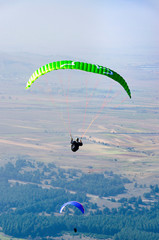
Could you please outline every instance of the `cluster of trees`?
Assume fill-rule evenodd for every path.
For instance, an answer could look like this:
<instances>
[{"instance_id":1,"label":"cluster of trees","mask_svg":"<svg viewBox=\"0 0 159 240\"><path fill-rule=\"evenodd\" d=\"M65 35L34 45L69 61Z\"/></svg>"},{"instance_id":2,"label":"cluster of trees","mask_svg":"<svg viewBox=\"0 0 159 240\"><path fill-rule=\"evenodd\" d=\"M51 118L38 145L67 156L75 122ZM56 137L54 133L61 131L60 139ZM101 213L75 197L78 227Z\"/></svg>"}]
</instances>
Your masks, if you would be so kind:
<instances>
[{"instance_id":1,"label":"cluster of trees","mask_svg":"<svg viewBox=\"0 0 159 240\"><path fill-rule=\"evenodd\" d=\"M100 197L113 196L124 193L125 191L124 183L128 183L129 181L124 179L124 180L117 175L114 175L110 177L105 177L104 174L99 174L93 173L95 174L82 174L80 178L77 178L71 181L66 181L66 179L64 176L62 179L61 175L56 181L52 181L51 183L53 186L64 187L69 190L87 193L100 196Z\"/></svg>"},{"instance_id":2,"label":"cluster of trees","mask_svg":"<svg viewBox=\"0 0 159 240\"><path fill-rule=\"evenodd\" d=\"M86 202L90 208L94 208L94 204L90 203L88 204L88 199L85 194L80 193L76 194L72 194L67 191L63 189L43 189L43 188L33 184L26 184L22 185L17 183L13 186L11 187L9 183L2 183L1 181L0 188L0 213L13 212L16 214L35 213L39 214L44 212L48 214L54 214L55 212L58 213L62 204L73 199L73 200L85 203Z\"/></svg>"},{"instance_id":3,"label":"cluster of trees","mask_svg":"<svg viewBox=\"0 0 159 240\"><path fill-rule=\"evenodd\" d=\"M43 240L48 236L54 236L68 231L73 233L74 226L79 232L98 237L102 235L104 239L109 238L116 240L136 239L141 240L155 240L159 239L159 202L156 198L156 203L152 206L148 208L143 202L141 197L137 198L133 197L129 199L125 198L120 198L121 207L110 209L109 208L99 209L97 205L92 203L86 195L88 191L99 196L108 196L114 192L114 195L124 191L124 183L130 182L126 179L123 179L119 176L112 173L96 174L84 174L80 171L74 170L70 170L66 171L57 167L53 164L46 165L43 163L35 163L30 161L18 160L16 164L8 163L3 167L0 168L0 226L6 234L16 237L22 238L34 238L40 236ZM65 214L58 214L62 204L71 200L75 200L83 203L86 211L84 215L77 209L70 206L65 209ZM159 188L156 184L155 186L150 186L150 194L158 197ZM41 187L44 180L47 181L51 180L51 184L46 188ZM17 180L15 184L9 182L10 179ZM29 184L20 184L20 181L25 181ZM75 190L74 194L68 190ZM93 186L98 186L98 190ZM27 180L27 173L29 177ZM102 192L104 188L104 193Z\"/></svg>"},{"instance_id":4,"label":"cluster of trees","mask_svg":"<svg viewBox=\"0 0 159 240\"><path fill-rule=\"evenodd\" d=\"M66 170L61 168L57 168L54 164L49 164L48 166L43 163L36 163L36 165L29 161L23 160L18 160L14 166L11 162L7 163L4 168L0 167L0 174L1 178L8 180L7 178L21 181L34 183L41 184L44 180L47 185L49 179L52 187L58 187L66 189L70 191L80 192L85 194L87 193L100 196L100 197L113 196L124 193L125 189L124 184L131 182L125 178L121 178L121 176L114 174L109 174L109 172L102 174L85 174L80 171L72 169ZM30 168L30 171L27 169Z\"/></svg>"},{"instance_id":5,"label":"cluster of trees","mask_svg":"<svg viewBox=\"0 0 159 240\"><path fill-rule=\"evenodd\" d=\"M0 222L4 232L7 234L17 237L22 237L26 238L30 235L33 238L39 235L42 239L47 236L54 236L68 231L73 233L74 226L78 229L78 232L84 233L88 235L96 234L103 235L105 239L109 237L118 240L125 239L152 240L159 240L159 230L158 226L159 212L159 205L154 208L149 210L139 212L137 209L133 210L130 215L130 212L121 213L121 211L112 211L108 214L99 214L80 216L69 215L61 216L56 216L52 215L48 216L43 215L41 216L37 214L33 213L27 213L21 214L15 213L9 213L0 215Z\"/></svg>"},{"instance_id":6,"label":"cluster of trees","mask_svg":"<svg viewBox=\"0 0 159 240\"><path fill-rule=\"evenodd\" d=\"M159 200L159 189L158 185L153 185L155 186L151 185L150 186L150 192L146 193L144 193L144 196L145 198L151 200L149 199L154 199L154 198L158 200Z\"/></svg>"}]
</instances>

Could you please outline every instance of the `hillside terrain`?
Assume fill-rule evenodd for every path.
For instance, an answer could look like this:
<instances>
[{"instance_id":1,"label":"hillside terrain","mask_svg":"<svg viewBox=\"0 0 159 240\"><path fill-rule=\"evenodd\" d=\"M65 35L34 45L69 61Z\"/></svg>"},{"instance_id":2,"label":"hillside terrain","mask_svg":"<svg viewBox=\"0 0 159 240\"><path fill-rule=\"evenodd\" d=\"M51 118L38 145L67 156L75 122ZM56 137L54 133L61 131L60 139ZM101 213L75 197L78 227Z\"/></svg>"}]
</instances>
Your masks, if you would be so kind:
<instances>
[{"instance_id":1,"label":"hillside terrain","mask_svg":"<svg viewBox=\"0 0 159 240\"><path fill-rule=\"evenodd\" d=\"M151 67L147 63L141 64L139 58L135 65L128 66L123 73L128 79L135 79L132 85L131 80L132 99L128 99L119 86L106 79L106 81L99 77L72 71L55 72L38 80L30 89L25 90L25 85L33 71L46 62L61 56L48 57L24 54L10 55L0 54L0 82L3 87L0 91L0 112L1 116L0 125L0 141L1 191L5 191L1 196L1 203L5 203L6 199L13 199L6 205L1 205L0 227L8 235L25 238L30 235L33 239L38 236L38 231L46 230L45 223L51 226L58 222L58 230L63 224L62 233L65 240L70 237L66 234L72 233L72 221L77 222L76 216L69 219L70 224L66 226L64 221L58 215L58 211L61 204L73 197L85 204L87 210L85 219L79 216L79 232L88 238L95 237L95 233L99 234L101 238L116 239L125 239L128 230L133 235L132 224L131 220L140 222L139 227L135 226L136 236L140 235L142 239L158 239L158 231L156 227L158 214L159 156L159 129L158 125L159 113L159 104L157 74L158 65L157 60ZM74 138L81 137L84 144L75 154L70 150L70 133ZM104 217L110 220L110 224L104 224L101 231L101 223ZM92 217L98 226L89 227L89 223ZM117 229L110 229L110 225L114 225L118 219ZM30 218L34 218L35 226L31 226ZM52 232L52 238L57 233L58 239L60 231ZM19 226L13 224L18 218ZM24 231L25 224L29 226L28 230ZM127 217L129 219L125 228L125 223ZM69 217L69 210L64 219ZM32 192L36 193L38 197L33 196ZM36 198L36 202L28 200ZM148 84L143 84L143 78ZM21 193L25 196L20 199ZM143 218L148 219L146 224ZM56 201L55 194L59 196ZM120 64L117 69L122 69ZM61 199L66 194L66 199ZM24 221L24 227L20 223ZM151 82L148 80L151 75ZM40 223L40 230L37 228ZM48 236L41 232L43 236ZM127 77L128 73L132 76Z\"/></svg>"}]
</instances>

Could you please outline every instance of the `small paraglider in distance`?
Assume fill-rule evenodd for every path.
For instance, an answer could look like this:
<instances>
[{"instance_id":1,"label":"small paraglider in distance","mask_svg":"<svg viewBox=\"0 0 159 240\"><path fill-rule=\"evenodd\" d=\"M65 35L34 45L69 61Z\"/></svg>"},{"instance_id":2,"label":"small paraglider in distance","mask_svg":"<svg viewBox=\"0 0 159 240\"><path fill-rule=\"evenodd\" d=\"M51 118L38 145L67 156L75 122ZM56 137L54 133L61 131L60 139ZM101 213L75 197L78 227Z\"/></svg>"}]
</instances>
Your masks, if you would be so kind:
<instances>
[{"instance_id":1,"label":"small paraglider in distance","mask_svg":"<svg viewBox=\"0 0 159 240\"><path fill-rule=\"evenodd\" d=\"M63 209L68 205L72 205L76 207L84 214L85 211L83 205L80 203L76 201L68 201L70 202L65 202L67 203L63 204L60 210L60 213L62 213ZM77 228L75 226L74 228L74 232L76 233L77 232Z\"/></svg>"},{"instance_id":2,"label":"small paraglider in distance","mask_svg":"<svg viewBox=\"0 0 159 240\"><path fill-rule=\"evenodd\" d=\"M78 147L83 145L83 143L81 139L80 142L78 137L76 140L73 140L72 136L71 138L71 143L70 141L71 145L71 149L74 153L75 152L80 148Z\"/></svg>"}]
</instances>

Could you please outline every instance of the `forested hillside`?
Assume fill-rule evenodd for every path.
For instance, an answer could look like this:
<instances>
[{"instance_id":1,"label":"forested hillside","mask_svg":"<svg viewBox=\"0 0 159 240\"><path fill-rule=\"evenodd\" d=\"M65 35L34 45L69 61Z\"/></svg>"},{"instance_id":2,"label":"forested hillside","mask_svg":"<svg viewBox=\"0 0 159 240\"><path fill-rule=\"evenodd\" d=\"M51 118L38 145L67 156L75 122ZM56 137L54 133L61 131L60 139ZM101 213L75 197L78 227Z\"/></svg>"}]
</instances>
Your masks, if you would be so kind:
<instances>
[{"instance_id":1,"label":"forested hillside","mask_svg":"<svg viewBox=\"0 0 159 240\"><path fill-rule=\"evenodd\" d=\"M145 193L144 197L151 200L151 204L143 201L141 197L123 198L119 198L120 207L116 208L100 207L92 202L87 193L99 196L102 199L111 195L110 200L113 201L111 197L123 193L127 190L124 185L130 183L128 179L110 172L106 172L102 174L92 173L84 173L80 170L70 169L67 170L57 167L53 164L46 164L25 159L25 157L17 159L16 163L9 162L0 169L0 226L5 234L16 237L33 238L39 236L43 239L54 236L61 235L68 232L72 234L75 226L78 230L77 234L84 234L89 236L93 236L97 239L101 238L106 239L108 238L117 240L122 239L155 240L159 239L159 189L157 185L150 187L150 193ZM70 206L66 208L63 214L58 214L62 204L70 200L74 200L82 203L85 209L85 213L83 216L80 211Z\"/></svg>"}]
</instances>

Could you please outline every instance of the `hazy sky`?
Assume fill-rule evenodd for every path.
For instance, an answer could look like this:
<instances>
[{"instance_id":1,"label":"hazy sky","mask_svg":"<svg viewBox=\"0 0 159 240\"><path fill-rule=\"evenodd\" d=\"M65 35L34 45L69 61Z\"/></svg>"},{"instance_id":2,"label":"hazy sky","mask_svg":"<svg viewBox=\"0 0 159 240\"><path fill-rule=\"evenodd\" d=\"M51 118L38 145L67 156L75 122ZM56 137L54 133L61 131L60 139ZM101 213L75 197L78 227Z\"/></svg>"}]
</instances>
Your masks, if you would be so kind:
<instances>
[{"instance_id":1,"label":"hazy sky","mask_svg":"<svg viewBox=\"0 0 159 240\"><path fill-rule=\"evenodd\" d=\"M128 53L132 53L136 52L139 54L153 52L157 51L159 39L159 0L73 0L0 0L0 51L31 52L43 54L54 54L82 56L91 53L105 54L108 51L114 51Z\"/></svg>"}]
</instances>

